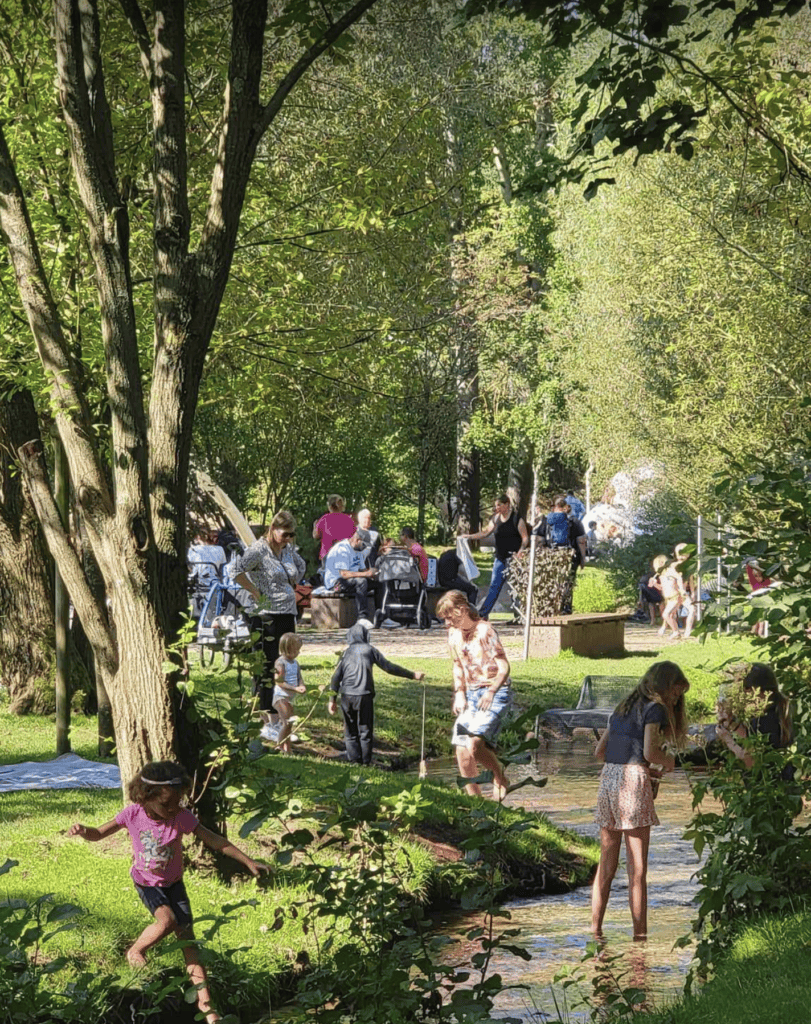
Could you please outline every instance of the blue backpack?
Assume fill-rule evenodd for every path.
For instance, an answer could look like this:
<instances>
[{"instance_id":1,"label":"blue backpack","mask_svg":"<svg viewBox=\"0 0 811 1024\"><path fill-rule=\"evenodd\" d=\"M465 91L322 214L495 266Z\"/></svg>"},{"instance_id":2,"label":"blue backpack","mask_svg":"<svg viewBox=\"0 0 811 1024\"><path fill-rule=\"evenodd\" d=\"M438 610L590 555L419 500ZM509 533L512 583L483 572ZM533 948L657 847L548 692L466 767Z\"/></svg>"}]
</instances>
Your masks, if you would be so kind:
<instances>
[{"instance_id":1,"label":"blue backpack","mask_svg":"<svg viewBox=\"0 0 811 1024\"><path fill-rule=\"evenodd\" d=\"M570 528L568 516L565 512L552 512L547 515L546 530L546 536L548 547L570 547Z\"/></svg>"}]
</instances>

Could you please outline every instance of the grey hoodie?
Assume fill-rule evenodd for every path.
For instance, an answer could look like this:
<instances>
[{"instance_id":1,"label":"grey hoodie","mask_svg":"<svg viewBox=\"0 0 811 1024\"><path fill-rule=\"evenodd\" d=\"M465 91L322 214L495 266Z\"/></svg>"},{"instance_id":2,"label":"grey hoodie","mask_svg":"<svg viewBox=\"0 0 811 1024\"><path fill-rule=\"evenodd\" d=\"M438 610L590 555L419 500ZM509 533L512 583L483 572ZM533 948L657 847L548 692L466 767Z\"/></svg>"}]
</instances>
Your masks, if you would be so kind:
<instances>
[{"instance_id":1,"label":"grey hoodie","mask_svg":"<svg viewBox=\"0 0 811 1024\"><path fill-rule=\"evenodd\" d=\"M330 685L333 692L349 696L374 695L373 668L375 664L388 674L409 679L415 679L415 673L407 669L389 662L377 649L369 643L369 632L366 627L356 624L347 631L347 646L333 674Z\"/></svg>"}]
</instances>

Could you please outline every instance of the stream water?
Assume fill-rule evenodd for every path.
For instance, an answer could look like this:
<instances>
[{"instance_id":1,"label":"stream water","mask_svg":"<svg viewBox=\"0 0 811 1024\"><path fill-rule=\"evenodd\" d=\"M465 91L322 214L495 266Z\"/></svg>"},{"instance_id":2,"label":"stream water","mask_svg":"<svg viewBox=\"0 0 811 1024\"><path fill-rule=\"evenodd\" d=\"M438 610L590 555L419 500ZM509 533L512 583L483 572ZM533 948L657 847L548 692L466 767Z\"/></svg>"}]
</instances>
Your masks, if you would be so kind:
<instances>
[{"instance_id":1,"label":"stream water","mask_svg":"<svg viewBox=\"0 0 811 1024\"><path fill-rule=\"evenodd\" d=\"M648 873L648 942L632 943L625 862L622 856L605 921L606 953L620 958L610 966L613 974L623 974L622 987L633 985L646 991L646 1005L661 1005L681 993L691 949L672 949L676 939L690 931L695 885L691 878L699 863L691 844L680 838L693 813L691 793L685 772L677 771L664 776L656 803L661 826L652 829ZM593 960L580 964L590 937L590 890L586 886L564 895L512 900L504 905L512 918L502 926L521 929L519 938L511 941L526 948L533 959L526 962L511 954L497 954L489 972L499 973L507 984L521 984L527 989L507 989L497 997L494 1018L512 1016L537 1023L549 1017L557 1021L559 1007L567 1007L563 1020L586 1020L589 1011L577 1006L573 992L551 982L561 967L580 968L585 980L576 988L590 996L595 969L605 971L607 963ZM508 802L546 813L553 822L597 838L599 830L592 822L601 765L592 756L594 741L589 735L576 735L574 740L558 740L539 752L536 763L509 768L511 783L528 773L549 779L545 788L525 787L508 798ZM455 916L444 921L445 932L459 938L462 946L455 946L454 957L470 944L462 936L478 919ZM449 758L428 764L429 776L455 779L455 766Z\"/></svg>"}]
</instances>

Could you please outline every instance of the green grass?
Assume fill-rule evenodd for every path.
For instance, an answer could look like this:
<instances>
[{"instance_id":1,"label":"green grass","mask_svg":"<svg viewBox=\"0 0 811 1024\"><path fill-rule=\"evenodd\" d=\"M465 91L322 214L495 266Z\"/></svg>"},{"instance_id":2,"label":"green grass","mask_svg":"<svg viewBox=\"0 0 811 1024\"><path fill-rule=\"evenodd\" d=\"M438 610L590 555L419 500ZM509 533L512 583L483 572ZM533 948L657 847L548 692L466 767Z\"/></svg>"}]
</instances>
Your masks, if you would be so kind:
<instances>
[{"instance_id":1,"label":"green grass","mask_svg":"<svg viewBox=\"0 0 811 1024\"><path fill-rule=\"evenodd\" d=\"M640 1014L633 1016L636 1024L737 1024L807 1024L811 1002L811 975L808 970L809 950L811 946L811 912L801 911L789 917L781 918L769 917L753 922L744 929L717 974L697 996L684 999L654 1014Z\"/></svg>"},{"instance_id":2,"label":"green grass","mask_svg":"<svg viewBox=\"0 0 811 1024\"><path fill-rule=\"evenodd\" d=\"M0 876L0 900L34 900L51 893L55 902L76 904L86 911L75 930L60 933L48 945L46 957L66 955L70 960L69 976L82 969L111 974L127 985L134 979L121 954L149 921L129 878L131 848L125 832L93 845L65 835L71 823L99 824L114 817L122 800L118 791L54 790L7 793L0 800L0 834L3 838L3 857L18 861L18 866ZM200 936L205 936L208 915L222 922L212 946L220 955L212 971L215 991L237 992L254 1010L269 996L274 1005L283 994L291 963L302 950L317 959L319 942L329 933L337 938L333 953L348 939L343 921L327 915L305 928L303 917L284 917L281 929L276 929L275 911L308 903L312 884L308 859L299 854L290 865L277 864L267 884L239 876L228 884L204 872L188 872L187 881ZM522 821L526 829L510 834L503 854L514 862L552 864L560 875L583 885L597 858L594 843L554 828L542 816L504 809L504 822ZM472 867L438 862L432 852L406 833L396 843L400 887L413 898L430 900L435 893L461 892L472 881ZM324 804L323 795L336 785L345 790L358 782L358 767L314 758L268 756L268 763L283 776L282 791L295 796L308 808ZM422 820L452 841L471 832L466 810L481 805L450 786L424 781ZM17 718L0 707L4 760L43 760L52 754L53 724L45 719ZM365 769L364 796L386 800L417 784L416 776ZM273 863L272 850L288 826L273 819L239 844L253 857ZM413 688L402 693L408 700L387 710L392 738L396 738L395 717L416 714L418 702ZM93 754L95 720L74 718L73 728L84 753ZM308 852L319 863L346 864L346 854L340 844ZM166 963L178 970L181 954L171 951L155 959L151 971ZM222 677L210 672L200 678L205 688L223 686ZM320 707L324 728L337 732L338 724ZM236 814L228 823L229 834L236 837L242 821ZM305 818L290 827L313 825ZM238 906L246 900L256 900L256 906Z\"/></svg>"}]
</instances>

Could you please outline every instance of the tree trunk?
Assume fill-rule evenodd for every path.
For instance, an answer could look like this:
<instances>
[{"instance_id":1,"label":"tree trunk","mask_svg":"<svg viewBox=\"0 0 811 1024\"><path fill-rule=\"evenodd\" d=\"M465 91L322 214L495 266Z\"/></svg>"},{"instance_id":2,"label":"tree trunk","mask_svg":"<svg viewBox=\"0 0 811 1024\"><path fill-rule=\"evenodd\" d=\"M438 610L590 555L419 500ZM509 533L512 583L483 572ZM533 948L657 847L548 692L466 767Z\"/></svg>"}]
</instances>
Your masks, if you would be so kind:
<instances>
[{"instance_id":1,"label":"tree trunk","mask_svg":"<svg viewBox=\"0 0 811 1024\"><path fill-rule=\"evenodd\" d=\"M49 713L54 708L53 680L54 636L52 575L53 565L31 502L24 488L12 454L23 441L39 435L39 428L32 395L26 390L16 392L6 400L0 400L0 609L0 680L9 690L11 711L18 714L30 712Z\"/></svg>"},{"instance_id":2,"label":"tree trunk","mask_svg":"<svg viewBox=\"0 0 811 1024\"><path fill-rule=\"evenodd\" d=\"M458 386L459 391L457 439L458 513L458 521L457 528L459 532L477 532L480 527L480 489L479 454L476 448L468 448L464 441L478 394L477 360L475 354L469 351L460 351L460 363L464 367L459 371Z\"/></svg>"}]
</instances>

